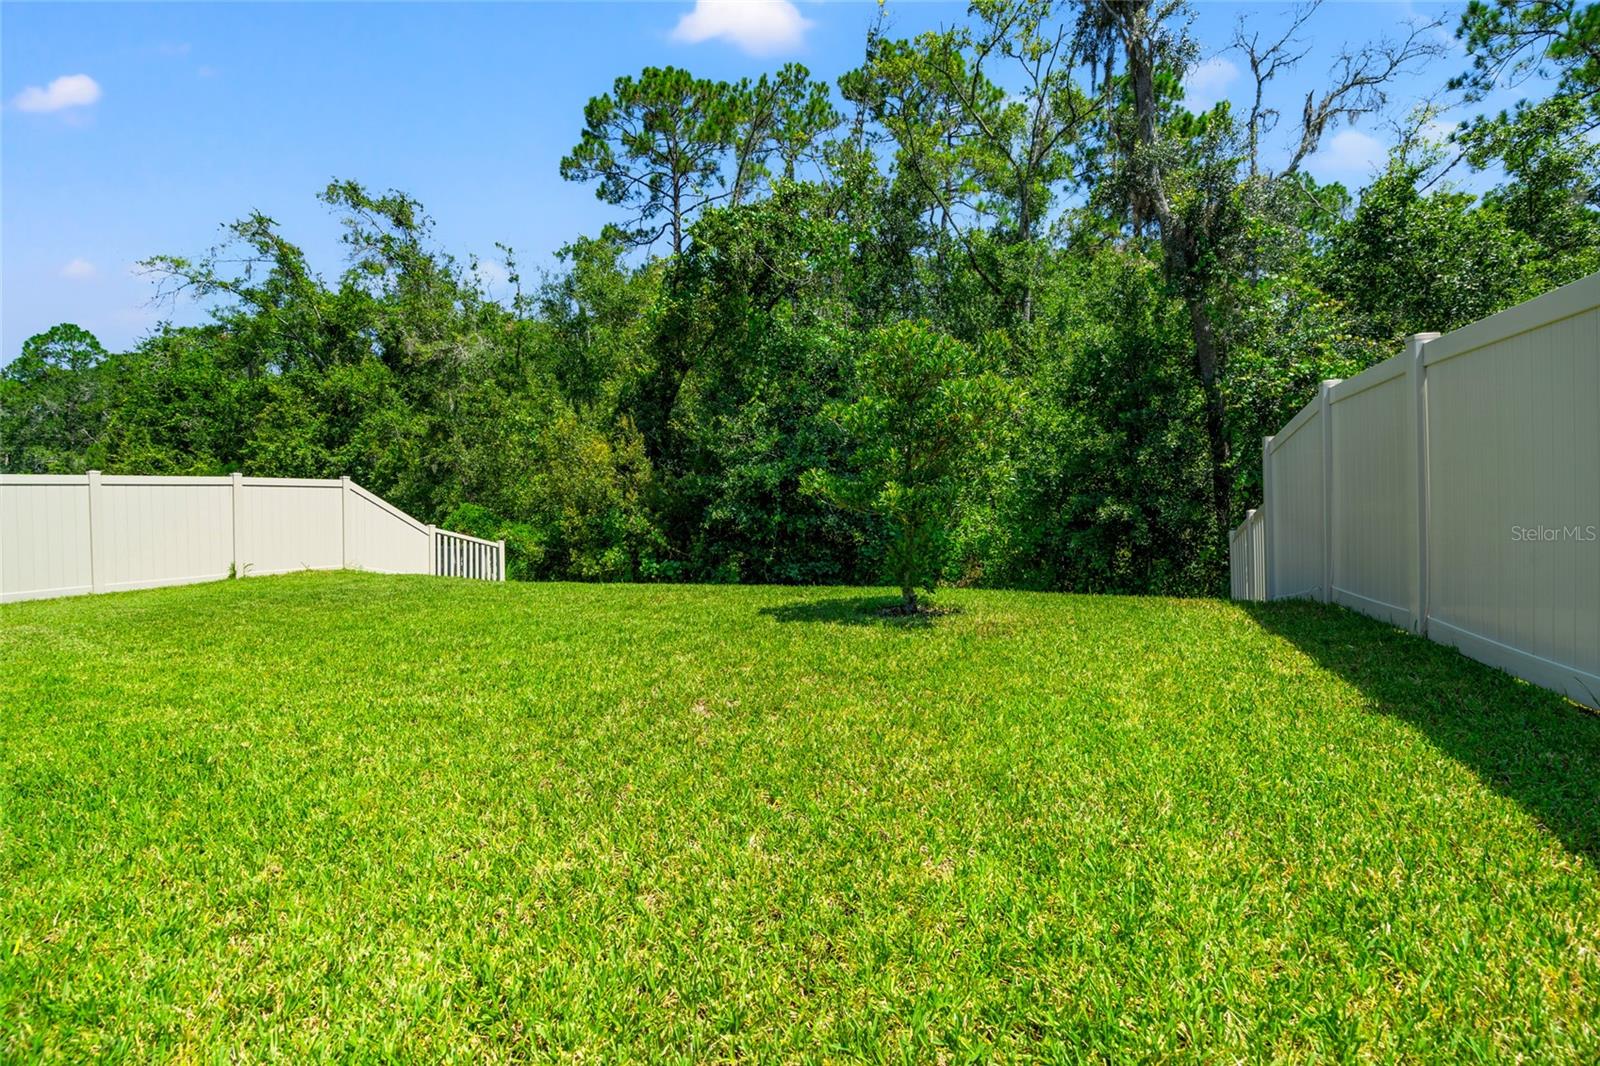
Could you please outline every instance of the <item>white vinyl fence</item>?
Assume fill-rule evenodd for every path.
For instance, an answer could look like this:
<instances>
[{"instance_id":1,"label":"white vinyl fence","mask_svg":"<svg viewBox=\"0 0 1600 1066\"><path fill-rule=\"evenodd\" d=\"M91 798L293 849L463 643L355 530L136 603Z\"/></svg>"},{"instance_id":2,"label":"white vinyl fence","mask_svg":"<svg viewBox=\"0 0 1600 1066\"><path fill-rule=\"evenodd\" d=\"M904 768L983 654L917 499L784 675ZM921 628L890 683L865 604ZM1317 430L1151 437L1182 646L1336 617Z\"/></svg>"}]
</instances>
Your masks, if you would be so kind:
<instances>
[{"instance_id":1,"label":"white vinyl fence","mask_svg":"<svg viewBox=\"0 0 1600 1066\"><path fill-rule=\"evenodd\" d=\"M153 477L105 475L93 470L85 475L0 475L0 602L161 586L310 569L350 569L504 580L504 545L425 525L346 478L331 480L225 477Z\"/></svg>"},{"instance_id":2,"label":"white vinyl fence","mask_svg":"<svg viewBox=\"0 0 1600 1066\"><path fill-rule=\"evenodd\" d=\"M1230 547L1235 599L1275 599L1304 596L1341 604L1459 648L1467 654L1593 706L1600 706L1600 273L1443 336L1424 334L1409 339L1405 351L1349 380L1324 382L1317 397L1263 445L1264 503L1232 535ZM1253 522L1262 525L1261 580L1254 581Z\"/></svg>"},{"instance_id":3,"label":"white vinyl fence","mask_svg":"<svg viewBox=\"0 0 1600 1066\"><path fill-rule=\"evenodd\" d=\"M1235 600L1260 600L1265 598L1265 512L1260 510L1248 511L1245 520L1230 536L1231 595Z\"/></svg>"}]
</instances>

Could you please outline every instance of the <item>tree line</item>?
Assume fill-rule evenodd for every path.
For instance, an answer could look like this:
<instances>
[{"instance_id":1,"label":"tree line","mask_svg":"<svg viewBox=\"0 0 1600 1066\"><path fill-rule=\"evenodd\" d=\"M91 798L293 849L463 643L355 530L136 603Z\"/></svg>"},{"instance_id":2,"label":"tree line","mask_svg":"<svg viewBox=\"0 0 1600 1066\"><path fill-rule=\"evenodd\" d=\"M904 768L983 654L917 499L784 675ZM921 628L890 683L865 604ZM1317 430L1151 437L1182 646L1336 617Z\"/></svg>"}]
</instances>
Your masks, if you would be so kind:
<instances>
[{"instance_id":1,"label":"tree line","mask_svg":"<svg viewBox=\"0 0 1600 1066\"><path fill-rule=\"evenodd\" d=\"M1529 98L1440 134L1428 108L1403 115L1387 165L1359 192L1313 180L1303 165L1339 129L1391 113L1394 80L1437 69L1447 53L1437 24L1345 48L1310 95L1289 97L1285 77L1308 62L1306 5L1269 33L1242 24L1230 47L1249 76L1249 108L1185 109L1182 80L1199 58L1178 0L976 0L962 24L903 40L882 20L866 35L862 64L828 85L797 64L738 83L703 79L676 68L645 68L587 104L581 137L559 169L616 208L616 222L565 247L557 270L529 278L509 248L497 247L510 296L491 299L479 265L441 251L423 206L407 194L334 181L319 196L341 222L347 264L337 278L323 278L273 219L257 212L225 226L225 240L200 256L157 255L146 262L163 296L194 295L214 309L204 326L161 326L123 353L68 323L31 338L0 374L0 468L10 471L352 477L423 519L508 542L511 576L533 578L860 583L892 578L908 596L939 581L1073 590L1208 594L1225 588L1226 532L1260 496L1260 444L1329 377L1346 377L1393 353L1408 332L1452 329L1600 268L1600 4L1473 0L1452 28L1468 59L1439 78L1442 98L1474 102L1519 79ZM1472 195L1456 182L1473 171L1497 175L1493 189Z\"/></svg>"}]
</instances>

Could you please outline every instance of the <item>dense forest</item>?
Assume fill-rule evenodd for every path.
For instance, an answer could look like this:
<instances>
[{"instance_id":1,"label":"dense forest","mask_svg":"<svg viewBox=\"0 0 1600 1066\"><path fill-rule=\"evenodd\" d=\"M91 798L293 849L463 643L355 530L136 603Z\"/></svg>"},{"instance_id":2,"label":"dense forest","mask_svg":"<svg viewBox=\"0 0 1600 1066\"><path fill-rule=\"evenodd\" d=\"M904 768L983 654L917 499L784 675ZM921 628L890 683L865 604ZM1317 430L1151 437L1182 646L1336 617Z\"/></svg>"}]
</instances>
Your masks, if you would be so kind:
<instances>
[{"instance_id":1,"label":"dense forest","mask_svg":"<svg viewBox=\"0 0 1600 1066\"><path fill-rule=\"evenodd\" d=\"M1226 532L1260 496L1260 443L1330 377L1345 377L1393 353L1408 332L1452 329L1600 268L1600 4L1475 1L1450 23L1348 46L1308 98L1282 88L1288 72L1309 61L1302 7L1265 32L1242 24L1232 49L1251 80L1253 107L1186 111L1182 80L1199 58L1180 3L977 0L958 26L903 40L884 22L866 36L862 65L827 85L797 64L732 84L665 67L622 77L584 110L582 135L559 169L615 207L615 224L571 241L555 271L532 278L500 247L510 297L490 299L477 266L441 252L421 203L340 180L319 195L342 222L347 268L327 280L269 216L244 216L209 253L149 259L162 295L196 296L213 309L206 325L159 327L126 353L67 323L31 338L0 373L0 470L351 477L425 520L508 541L513 577L863 584L886 577L898 535L881 506L845 506L846 488L873 462L908 462L899 442L946 417L924 417L925 392L904 378L929 364L980 374L993 401L981 441L955 436L929 446L951 488L935 500L928 580L1053 589L1211 594L1225 587ZM1399 124L1388 165L1359 191L1313 181L1303 165L1339 129L1388 117ZM1442 130L1435 111L1390 99L1394 78L1435 70L1441 102L1482 101L1495 86L1523 85L1525 102ZM982 460L952 464L949 447Z\"/></svg>"}]
</instances>

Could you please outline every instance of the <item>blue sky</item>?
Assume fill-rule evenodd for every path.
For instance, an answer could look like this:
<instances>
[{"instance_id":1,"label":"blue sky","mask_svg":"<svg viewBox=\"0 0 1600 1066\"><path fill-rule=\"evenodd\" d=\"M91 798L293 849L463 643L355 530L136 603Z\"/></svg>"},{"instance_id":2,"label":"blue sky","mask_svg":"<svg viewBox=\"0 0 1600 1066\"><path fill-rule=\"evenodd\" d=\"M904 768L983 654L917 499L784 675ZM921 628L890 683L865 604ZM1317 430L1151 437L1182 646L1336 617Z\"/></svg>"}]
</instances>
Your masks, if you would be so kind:
<instances>
[{"instance_id":1,"label":"blue sky","mask_svg":"<svg viewBox=\"0 0 1600 1066\"><path fill-rule=\"evenodd\" d=\"M0 364L14 356L27 336L64 320L81 324L113 348L126 348L161 318L197 322L199 307L150 307L151 283L133 273L135 261L154 253L197 254L218 241L220 224L256 208L270 214L330 278L341 268L336 226L314 195L332 178L352 178L377 189L398 188L420 198L437 221L436 237L452 253L492 256L496 240L513 245L527 267L553 266L556 249L614 216L589 187L564 183L556 168L581 129L583 102L644 65L675 64L720 79L752 75L796 59L830 81L859 62L875 3L683 0L651 3L333 4L3 4L0 15ZM1284 84L1289 101L1319 82L1338 46L1400 29L1404 20L1454 9L1419 3L1329 3L1305 31L1315 51ZM1285 4L1203 2L1196 6L1195 31L1206 59L1190 84L1196 105L1244 92L1238 57L1222 52L1240 15L1270 29L1289 15ZM1319 177L1361 185L1391 135L1381 122L1333 135L1308 168ZM964 3L889 1L893 29L905 35L962 19ZM1397 116L1466 64L1457 53L1424 75L1399 82L1393 97Z\"/></svg>"}]
</instances>

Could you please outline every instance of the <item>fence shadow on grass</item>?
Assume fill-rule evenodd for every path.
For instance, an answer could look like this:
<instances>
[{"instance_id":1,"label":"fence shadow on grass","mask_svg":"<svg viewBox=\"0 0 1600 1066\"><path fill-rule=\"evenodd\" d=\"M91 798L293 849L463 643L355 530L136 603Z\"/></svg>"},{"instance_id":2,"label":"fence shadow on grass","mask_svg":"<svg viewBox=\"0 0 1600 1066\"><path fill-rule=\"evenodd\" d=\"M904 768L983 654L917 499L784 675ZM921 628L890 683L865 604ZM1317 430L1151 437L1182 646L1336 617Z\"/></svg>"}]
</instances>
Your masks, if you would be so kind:
<instances>
[{"instance_id":1,"label":"fence shadow on grass","mask_svg":"<svg viewBox=\"0 0 1600 1066\"><path fill-rule=\"evenodd\" d=\"M924 628L934 625L943 612L938 611L908 616L883 613L901 603L899 596L868 596L840 597L817 600L803 600L776 606L759 608L757 613L783 623L801 622L908 629Z\"/></svg>"},{"instance_id":2,"label":"fence shadow on grass","mask_svg":"<svg viewBox=\"0 0 1600 1066\"><path fill-rule=\"evenodd\" d=\"M1299 602L1239 604L1266 630L1288 640L1318 663L1360 690L1378 711L1414 725L1442 751L1472 770L1488 786L1517 802L1574 853L1600 865L1600 715L1553 693L1471 660L1453 648L1396 629L1342 608Z\"/></svg>"}]
</instances>

